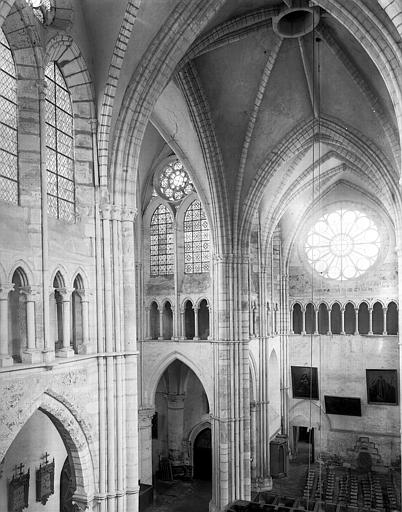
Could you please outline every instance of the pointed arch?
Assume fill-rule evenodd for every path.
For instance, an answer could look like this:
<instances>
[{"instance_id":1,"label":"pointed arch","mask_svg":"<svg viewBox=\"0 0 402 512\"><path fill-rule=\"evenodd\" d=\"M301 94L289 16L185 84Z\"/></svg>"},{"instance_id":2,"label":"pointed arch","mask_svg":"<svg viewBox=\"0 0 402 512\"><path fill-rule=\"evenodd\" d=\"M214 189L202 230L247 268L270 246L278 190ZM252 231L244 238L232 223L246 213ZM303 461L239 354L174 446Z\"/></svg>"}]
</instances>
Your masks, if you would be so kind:
<instances>
[{"instance_id":1,"label":"pointed arch","mask_svg":"<svg viewBox=\"0 0 402 512\"><path fill-rule=\"evenodd\" d=\"M203 387L208 399L210 410L213 410L213 402L212 383L207 379L203 368L199 366L195 362L180 351L176 350L168 355L154 370L150 375L148 381L144 383L144 393L146 397L145 402L155 406L155 395L158 384L165 371L173 362L177 360L183 363L193 371L200 381Z\"/></svg>"}]
</instances>

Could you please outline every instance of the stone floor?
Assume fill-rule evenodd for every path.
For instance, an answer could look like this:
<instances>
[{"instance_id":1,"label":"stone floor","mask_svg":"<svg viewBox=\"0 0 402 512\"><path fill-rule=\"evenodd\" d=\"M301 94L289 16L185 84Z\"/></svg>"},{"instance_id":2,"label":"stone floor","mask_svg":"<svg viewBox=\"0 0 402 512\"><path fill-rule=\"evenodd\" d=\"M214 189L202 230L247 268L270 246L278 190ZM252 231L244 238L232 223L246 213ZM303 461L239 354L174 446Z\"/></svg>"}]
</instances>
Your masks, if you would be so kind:
<instances>
[{"instance_id":1,"label":"stone floor","mask_svg":"<svg viewBox=\"0 0 402 512\"><path fill-rule=\"evenodd\" d=\"M195 480L189 482L176 480L172 482L157 482L154 501L154 504L147 508L145 512L208 512L209 502L211 499L211 481Z\"/></svg>"}]
</instances>

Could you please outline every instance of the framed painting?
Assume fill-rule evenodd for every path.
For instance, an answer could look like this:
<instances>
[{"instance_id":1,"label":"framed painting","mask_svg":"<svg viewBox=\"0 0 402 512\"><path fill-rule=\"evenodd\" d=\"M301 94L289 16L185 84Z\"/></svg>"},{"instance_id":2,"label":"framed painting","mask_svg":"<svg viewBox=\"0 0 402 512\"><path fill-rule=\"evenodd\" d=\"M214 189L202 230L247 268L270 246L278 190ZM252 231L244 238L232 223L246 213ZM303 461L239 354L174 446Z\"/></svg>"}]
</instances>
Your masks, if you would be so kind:
<instances>
[{"instance_id":1,"label":"framed painting","mask_svg":"<svg viewBox=\"0 0 402 512\"><path fill-rule=\"evenodd\" d=\"M22 512L23 509L28 507L29 485L30 472L28 468L28 472L23 475L22 471L18 477L13 477L11 481L8 482L8 512Z\"/></svg>"},{"instance_id":2,"label":"framed painting","mask_svg":"<svg viewBox=\"0 0 402 512\"><path fill-rule=\"evenodd\" d=\"M292 388L293 394L293 398L297 398L319 400L318 383L318 373L316 367L291 366Z\"/></svg>"},{"instance_id":3,"label":"framed painting","mask_svg":"<svg viewBox=\"0 0 402 512\"><path fill-rule=\"evenodd\" d=\"M40 468L36 472L36 501L42 503L44 506L51 495L54 494L54 481L55 465L54 460L50 463L41 464Z\"/></svg>"},{"instance_id":4,"label":"framed painting","mask_svg":"<svg viewBox=\"0 0 402 512\"><path fill-rule=\"evenodd\" d=\"M366 372L367 394L367 400L368 404L394 405L398 405L398 379L397 370L393 369L386 370L382 369L367 369Z\"/></svg>"},{"instance_id":5,"label":"framed painting","mask_svg":"<svg viewBox=\"0 0 402 512\"><path fill-rule=\"evenodd\" d=\"M326 414L331 414L353 416L361 416L361 403L360 398L349 397L329 396L325 395L324 397Z\"/></svg>"}]
</instances>

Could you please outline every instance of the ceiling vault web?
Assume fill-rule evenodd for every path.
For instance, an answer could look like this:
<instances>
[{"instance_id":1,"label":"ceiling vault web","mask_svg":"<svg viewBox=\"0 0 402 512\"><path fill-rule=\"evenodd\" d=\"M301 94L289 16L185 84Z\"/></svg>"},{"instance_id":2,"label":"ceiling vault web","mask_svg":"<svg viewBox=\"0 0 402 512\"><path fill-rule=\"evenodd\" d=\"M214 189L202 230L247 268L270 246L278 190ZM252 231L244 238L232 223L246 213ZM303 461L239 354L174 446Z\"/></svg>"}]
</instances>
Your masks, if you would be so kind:
<instances>
[{"instance_id":1,"label":"ceiling vault web","mask_svg":"<svg viewBox=\"0 0 402 512\"><path fill-rule=\"evenodd\" d=\"M370 86L348 54L340 45L332 34L330 28L321 23L315 32L323 39L330 50L340 61L350 76L353 81L359 88L361 92L368 101L371 109L379 120L387 136L393 151L393 164L397 170L400 159L400 148L398 135L395 129L388 120L388 116L381 103L381 100Z\"/></svg>"},{"instance_id":2,"label":"ceiling vault web","mask_svg":"<svg viewBox=\"0 0 402 512\"><path fill-rule=\"evenodd\" d=\"M194 64L190 62L176 74L176 78L186 100L194 126L196 130L206 165L213 204L212 211L218 213L218 218L214 218L213 227L215 234L215 242L220 251L226 252L229 247L231 237L230 230L230 226L227 221L230 217L228 209L229 201L224 177L223 160L209 106L206 96L202 88L201 82ZM227 244L227 247L222 246L221 244ZM224 229L225 224L227 229Z\"/></svg>"},{"instance_id":3,"label":"ceiling vault web","mask_svg":"<svg viewBox=\"0 0 402 512\"><path fill-rule=\"evenodd\" d=\"M282 45L283 40L278 37L269 55L264 68L257 91L252 112L250 114L241 154L237 182L236 184L234 226L234 233L237 233L237 226L239 221L240 203L242 188L247 160L248 152L252 138L253 132L263 99L266 88L276 61L277 57Z\"/></svg>"}]
</instances>

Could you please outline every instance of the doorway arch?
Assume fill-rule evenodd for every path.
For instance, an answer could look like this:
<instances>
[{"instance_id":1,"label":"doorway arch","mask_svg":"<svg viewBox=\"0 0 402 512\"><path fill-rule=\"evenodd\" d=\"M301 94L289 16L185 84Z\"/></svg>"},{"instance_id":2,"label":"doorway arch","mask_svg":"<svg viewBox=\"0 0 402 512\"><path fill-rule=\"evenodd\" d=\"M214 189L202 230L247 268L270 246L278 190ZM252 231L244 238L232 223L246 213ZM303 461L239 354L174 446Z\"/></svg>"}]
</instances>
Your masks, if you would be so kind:
<instances>
[{"instance_id":1,"label":"doorway arch","mask_svg":"<svg viewBox=\"0 0 402 512\"><path fill-rule=\"evenodd\" d=\"M193 447L193 477L202 480L212 480L212 456L211 433L211 427L206 427L198 433L197 437L195 439Z\"/></svg>"}]
</instances>

